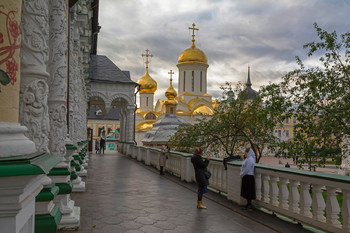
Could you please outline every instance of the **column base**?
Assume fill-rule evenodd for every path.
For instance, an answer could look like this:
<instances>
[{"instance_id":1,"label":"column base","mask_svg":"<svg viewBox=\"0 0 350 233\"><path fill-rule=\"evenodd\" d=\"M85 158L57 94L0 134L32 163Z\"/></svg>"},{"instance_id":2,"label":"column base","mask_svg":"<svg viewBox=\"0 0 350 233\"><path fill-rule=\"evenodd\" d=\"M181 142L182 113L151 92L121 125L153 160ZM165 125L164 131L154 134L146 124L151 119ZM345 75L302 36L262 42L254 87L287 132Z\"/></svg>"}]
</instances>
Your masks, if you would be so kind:
<instances>
[{"instance_id":1,"label":"column base","mask_svg":"<svg viewBox=\"0 0 350 233\"><path fill-rule=\"evenodd\" d=\"M81 178L80 177L76 178L76 179L72 181L73 185L72 193L73 192L85 192L85 182L81 180Z\"/></svg>"},{"instance_id":2,"label":"column base","mask_svg":"<svg viewBox=\"0 0 350 233\"><path fill-rule=\"evenodd\" d=\"M87 170L83 169L81 171L77 172L76 172L78 176L83 177L87 177Z\"/></svg>"},{"instance_id":3,"label":"column base","mask_svg":"<svg viewBox=\"0 0 350 233\"><path fill-rule=\"evenodd\" d=\"M61 221L58 227L58 229L69 229L71 230L78 229L80 225L80 207L74 207L72 212L69 214L63 214L62 217ZM74 206L74 201L73 204Z\"/></svg>"},{"instance_id":4,"label":"column base","mask_svg":"<svg viewBox=\"0 0 350 233\"><path fill-rule=\"evenodd\" d=\"M58 225L61 219L62 215L58 207L56 205L50 214L40 215L36 215L35 218L35 233L56 233Z\"/></svg>"}]
</instances>

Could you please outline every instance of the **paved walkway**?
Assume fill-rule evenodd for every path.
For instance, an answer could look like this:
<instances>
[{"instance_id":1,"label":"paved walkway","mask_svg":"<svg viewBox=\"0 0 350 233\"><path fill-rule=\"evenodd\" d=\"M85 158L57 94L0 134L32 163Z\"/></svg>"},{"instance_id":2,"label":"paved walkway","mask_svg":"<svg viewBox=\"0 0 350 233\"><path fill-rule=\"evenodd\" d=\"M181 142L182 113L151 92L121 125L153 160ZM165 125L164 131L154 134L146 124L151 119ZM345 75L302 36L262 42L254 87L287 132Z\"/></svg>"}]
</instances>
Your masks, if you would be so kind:
<instances>
[{"instance_id":1,"label":"paved walkway","mask_svg":"<svg viewBox=\"0 0 350 233\"><path fill-rule=\"evenodd\" d=\"M161 232L168 233L174 232L189 233L223 233L227 232L234 233L260 233L277 232L290 233L294 232L303 233L309 232L299 225L287 222L258 210L247 211L229 201L223 196L210 191L204 196L203 203L209 208L205 210L196 209L196 185L192 183L188 184L171 175L160 176L157 171L153 168L119 154L100 155L90 154L88 177L84 179L86 183L86 193L72 193L72 198L81 209L81 225L78 231L57 231L61 233L69 233L73 232L90 233L146 232L153 233Z\"/></svg>"}]
</instances>

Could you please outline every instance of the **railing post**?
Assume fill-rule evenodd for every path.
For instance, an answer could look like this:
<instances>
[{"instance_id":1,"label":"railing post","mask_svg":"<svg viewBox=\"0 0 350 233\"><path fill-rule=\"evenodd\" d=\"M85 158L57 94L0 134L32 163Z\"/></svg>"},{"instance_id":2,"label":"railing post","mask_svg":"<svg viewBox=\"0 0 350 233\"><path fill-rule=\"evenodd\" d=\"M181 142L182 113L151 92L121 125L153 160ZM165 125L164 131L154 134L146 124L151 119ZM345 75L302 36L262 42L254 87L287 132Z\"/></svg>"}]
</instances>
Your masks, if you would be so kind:
<instances>
[{"instance_id":1,"label":"railing post","mask_svg":"<svg viewBox=\"0 0 350 233\"><path fill-rule=\"evenodd\" d=\"M240 196L241 190L241 185L240 170L240 166L232 166L228 165L227 168L227 197L230 201L231 200L239 205L245 205L247 201Z\"/></svg>"},{"instance_id":2,"label":"railing post","mask_svg":"<svg viewBox=\"0 0 350 233\"><path fill-rule=\"evenodd\" d=\"M270 204L272 204L274 206L278 206L278 194L277 177L275 176L271 176L270 174Z\"/></svg>"},{"instance_id":3,"label":"railing post","mask_svg":"<svg viewBox=\"0 0 350 233\"><path fill-rule=\"evenodd\" d=\"M150 160L151 156L150 155L151 151L150 148L147 148L146 150L145 163L146 165L150 165Z\"/></svg>"},{"instance_id":4,"label":"railing post","mask_svg":"<svg viewBox=\"0 0 350 233\"><path fill-rule=\"evenodd\" d=\"M312 209L313 209L313 218L318 220L321 221L326 221L326 219L324 215L324 210L326 206L325 201L322 194L322 189L323 185L314 185L312 186L313 190Z\"/></svg>"},{"instance_id":5,"label":"railing post","mask_svg":"<svg viewBox=\"0 0 350 233\"><path fill-rule=\"evenodd\" d=\"M327 218L326 216L327 221L326 222L335 226L340 226L340 222L338 220L338 215L340 211L340 209L337 198L336 197L336 188L330 187L327 186L327 197L326 208Z\"/></svg>"},{"instance_id":6,"label":"railing post","mask_svg":"<svg viewBox=\"0 0 350 233\"><path fill-rule=\"evenodd\" d=\"M191 163L191 157L189 157L181 156L181 180L185 180L187 182L192 182L193 168L192 164Z\"/></svg>"},{"instance_id":7,"label":"railing post","mask_svg":"<svg viewBox=\"0 0 350 233\"><path fill-rule=\"evenodd\" d=\"M310 183L302 182L300 184L300 214L301 214L308 217L312 217L312 213L311 213L310 209L312 202L309 190L310 188Z\"/></svg>"},{"instance_id":8,"label":"railing post","mask_svg":"<svg viewBox=\"0 0 350 233\"><path fill-rule=\"evenodd\" d=\"M261 185L262 187L261 182L261 173L256 173L255 176L256 192L256 196L257 200L261 200L262 196Z\"/></svg>"},{"instance_id":9,"label":"railing post","mask_svg":"<svg viewBox=\"0 0 350 233\"><path fill-rule=\"evenodd\" d=\"M296 213L300 213L299 212L298 204L300 196L298 190L298 183L300 183L296 180L290 180L289 200L289 210Z\"/></svg>"},{"instance_id":10,"label":"railing post","mask_svg":"<svg viewBox=\"0 0 350 233\"><path fill-rule=\"evenodd\" d=\"M348 190L344 190L344 189L342 190L343 194L343 198L342 211L343 225L343 229L348 230L349 232L350 228L350 191Z\"/></svg>"},{"instance_id":11,"label":"railing post","mask_svg":"<svg viewBox=\"0 0 350 233\"><path fill-rule=\"evenodd\" d=\"M279 182L279 206L282 208L287 209L288 207L288 199L289 195L287 185L288 180L289 179L280 177Z\"/></svg>"},{"instance_id":12,"label":"railing post","mask_svg":"<svg viewBox=\"0 0 350 233\"><path fill-rule=\"evenodd\" d=\"M138 147L138 151L137 158L138 161L141 161L142 157L142 147Z\"/></svg>"},{"instance_id":13,"label":"railing post","mask_svg":"<svg viewBox=\"0 0 350 233\"><path fill-rule=\"evenodd\" d=\"M266 174L262 174L262 201L266 203L269 203L270 198L269 195L269 184L268 179L270 177Z\"/></svg>"}]
</instances>

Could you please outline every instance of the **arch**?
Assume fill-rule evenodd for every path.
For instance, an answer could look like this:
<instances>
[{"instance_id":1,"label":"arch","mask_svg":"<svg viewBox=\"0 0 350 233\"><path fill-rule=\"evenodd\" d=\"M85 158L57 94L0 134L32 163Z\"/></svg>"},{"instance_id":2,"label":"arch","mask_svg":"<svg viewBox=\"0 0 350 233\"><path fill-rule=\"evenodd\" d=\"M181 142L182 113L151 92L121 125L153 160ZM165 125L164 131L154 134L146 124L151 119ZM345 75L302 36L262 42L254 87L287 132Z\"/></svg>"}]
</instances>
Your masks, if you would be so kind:
<instances>
[{"instance_id":1,"label":"arch","mask_svg":"<svg viewBox=\"0 0 350 233\"><path fill-rule=\"evenodd\" d=\"M124 93L115 93L111 95L108 100L109 100L111 104L115 99L122 99L126 101L127 103L127 105L134 105L134 99L128 95Z\"/></svg>"},{"instance_id":2,"label":"arch","mask_svg":"<svg viewBox=\"0 0 350 233\"><path fill-rule=\"evenodd\" d=\"M106 104L108 101L108 99L103 93L99 92L91 92L89 99L89 102L92 98L93 97L100 97Z\"/></svg>"}]
</instances>

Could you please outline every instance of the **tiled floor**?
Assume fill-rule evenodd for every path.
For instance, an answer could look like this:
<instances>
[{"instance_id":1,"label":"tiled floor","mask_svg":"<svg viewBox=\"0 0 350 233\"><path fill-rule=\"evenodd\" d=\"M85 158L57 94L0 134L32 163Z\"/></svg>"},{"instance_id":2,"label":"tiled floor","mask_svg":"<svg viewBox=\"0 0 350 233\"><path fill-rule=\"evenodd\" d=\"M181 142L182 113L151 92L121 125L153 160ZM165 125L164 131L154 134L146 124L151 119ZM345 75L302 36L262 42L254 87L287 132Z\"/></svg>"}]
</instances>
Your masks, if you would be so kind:
<instances>
[{"instance_id":1,"label":"tiled floor","mask_svg":"<svg viewBox=\"0 0 350 233\"><path fill-rule=\"evenodd\" d=\"M249 212L230 202L224 197L212 192L205 194L204 203L209 209L202 210L196 209L196 185L182 182L177 178L170 175L160 176L155 169L119 154L111 155L101 155L91 154L88 169L88 177L84 179L86 183L86 193L74 193L70 196L81 209L81 223L78 231L69 231L59 230L60 233L69 233L73 232L86 233L148 232L153 233L161 232L168 233L174 232L189 233L201 233L205 232L212 233L237 233L292 232L302 233L307 231L298 225L286 222L255 209Z\"/></svg>"}]
</instances>

